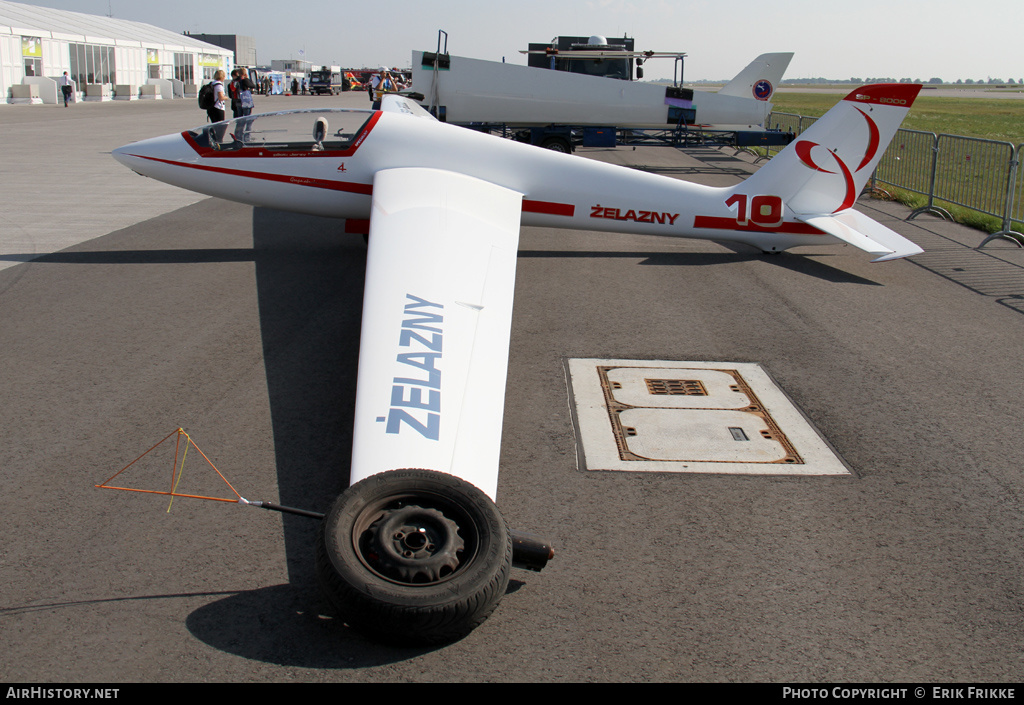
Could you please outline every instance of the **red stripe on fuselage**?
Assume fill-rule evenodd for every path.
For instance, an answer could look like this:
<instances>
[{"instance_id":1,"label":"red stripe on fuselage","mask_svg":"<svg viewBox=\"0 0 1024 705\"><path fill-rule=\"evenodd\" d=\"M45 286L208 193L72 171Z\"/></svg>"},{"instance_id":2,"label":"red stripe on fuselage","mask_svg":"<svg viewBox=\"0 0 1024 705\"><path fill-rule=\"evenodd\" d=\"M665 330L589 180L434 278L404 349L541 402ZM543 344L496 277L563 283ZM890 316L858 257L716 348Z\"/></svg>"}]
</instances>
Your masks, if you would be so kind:
<instances>
[{"instance_id":1,"label":"red stripe on fuselage","mask_svg":"<svg viewBox=\"0 0 1024 705\"><path fill-rule=\"evenodd\" d=\"M249 171L209 165L180 162L142 155L130 155L136 157L170 165L240 177L252 178L324 189L368 195L372 195L372 184L339 181L270 173ZM526 213L531 213L572 217L575 211L575 205L524 199L522 209Z\"/></svg>"},{"instance_id":2,"label":"red stripe on fuselage","mask_svg":"<svg viewBox=\"0 0 1024 705\"><path fill-rule=\"evenodd\" d=\"M369 219L347 219L345 222L344 231L347 233L368 235L370 230L370 223Z\"/></svg>"},{"instance_id":3,"label":"red stripe on fuselage","mask_svg":"<svg viewBox=\"0 0 1024 705\"><path fill-rule=\"evenodd\" d=\"M182 132L182 138L203 159L213 158L217 159L258 158L266 159L301 158L350 157L356 152L380 118L382 111L376 111L364 125L348 149L331 151L274 151L258 147L245 147L235 150L217 150L199 145L188 131ZM372 184L286 175L175 161L140 155L131 155L140 158L176 166L240 177L258 179L344 192L372 195ZM570 204L524 199L521 210L525 213L573 217L575 212L575 206Z\"/></svg>"},{"instance_id":4,"label":"red stripe on fuselage","mask_svg":"<svg viewBox=\"0 0 1024 705\"><path fill-rule=\"evenodd\" d=\"M575 214L575 205L524 199L522 203L522 211L525 213L530 213L571 217Z\"/></svg>"},{"instance_id":5,"label":"red stripe on fuselage","mask_svg":"<svg viewBox=\"0 0 1024 705\"><path fill-rule=\"evenodd\" d=\"M265 180L337 191L372 195L372 184L364 184L356 182L347 182L271 173L249 171L199 164L185 163L142 155L129 155L136 157L170 165L228 175Z\"/></svg>"},{"instance_id":6,"label":"red stripe on fuselage","mask_svg":"<svg viewBox=\"0 0 1024 705\"><path fill-rule=\"evenodd\" d=\"M372 195L373 189L372 184L367 184L270 173L249 171L209 165L188 163L135 154L135 157L175 166L246 178L251 178L336 191L368 195ZM575 211L575 205L523 199L522 212L572 217Z\"/></svg>"}]
</instances>

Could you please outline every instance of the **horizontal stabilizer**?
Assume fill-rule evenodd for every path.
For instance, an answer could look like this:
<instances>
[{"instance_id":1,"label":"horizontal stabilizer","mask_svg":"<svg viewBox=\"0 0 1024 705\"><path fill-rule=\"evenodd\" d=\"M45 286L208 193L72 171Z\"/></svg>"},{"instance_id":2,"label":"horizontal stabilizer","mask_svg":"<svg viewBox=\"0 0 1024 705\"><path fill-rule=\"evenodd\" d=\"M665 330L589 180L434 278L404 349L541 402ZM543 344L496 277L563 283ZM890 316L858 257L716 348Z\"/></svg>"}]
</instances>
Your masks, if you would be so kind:
<instances>
[{"instance_id":1,"label":"horizontal stabilizer","mask_svg":"<svg viewBox=\"0 0 1024 705\"><path fill-rule=\"evenodd\" d=\"M923 249L894 231L860 212L850 209L832 215L807 216L796 214L798 219L860 249L877 256L874 262L888 261L921 253Z\"/></svg>"}]
</instances>

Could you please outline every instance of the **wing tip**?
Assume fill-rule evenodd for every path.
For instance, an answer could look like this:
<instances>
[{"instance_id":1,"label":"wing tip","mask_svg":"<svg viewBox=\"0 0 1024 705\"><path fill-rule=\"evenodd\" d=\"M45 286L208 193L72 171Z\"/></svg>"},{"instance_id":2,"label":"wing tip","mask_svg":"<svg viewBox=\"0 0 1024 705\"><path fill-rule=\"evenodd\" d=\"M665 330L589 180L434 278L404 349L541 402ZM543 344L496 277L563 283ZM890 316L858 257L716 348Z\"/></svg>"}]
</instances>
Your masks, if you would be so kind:
<instances>
[{"instance_id":1,"label":"wing tip","mask_svg":"<svg viewBox=\"0 0 1024 705\"><path fill-rule=\"evenodd\" d=\"M859 103L865 103L907 108L911 107L922 87L922 84L880 83L860 86L847 95L843 100Z\"/></svg>"},{"instance_id":2,"label":"wing tip","mask_svg":"<svg viewBox=\"0 0 1024 705\"><path fill-rule=\"evenodd\" d=\"M912 248L907 248L897 251L892 251L875 259L871 260L872 263L885 262L909 257L923 253L923 249L919 247Z\"/></svg>"}]
</instances>

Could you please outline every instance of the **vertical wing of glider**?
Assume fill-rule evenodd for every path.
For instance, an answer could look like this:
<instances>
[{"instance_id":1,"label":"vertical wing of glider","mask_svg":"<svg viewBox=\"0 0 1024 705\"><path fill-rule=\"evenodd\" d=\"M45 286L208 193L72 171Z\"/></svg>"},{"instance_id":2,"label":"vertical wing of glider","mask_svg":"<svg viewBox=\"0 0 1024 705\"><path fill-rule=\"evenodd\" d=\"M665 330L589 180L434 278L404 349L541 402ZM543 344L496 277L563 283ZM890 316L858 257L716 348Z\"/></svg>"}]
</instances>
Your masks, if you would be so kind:
<instances>
[{"instance_id":1,"label":"vertical wing of glider","mask_svg":"<svg viewBox=\"0 0 1024 705\"><path fill-rule=\"evenodd\" d=\"M922 249L911 241L853 208L921 89L920 84L872 84L856 88L767 164L735 189L750 194L770 194L782 200L793 217L876 256L875 261L884 261L921 253Z\"/></svg>"},{"instance_id":2,"label":"vertical wing of glider","mask_svg":"<svg viewBox=\"0 0 1024 705\"><path fill-rule=\"evenodd\" d=\"M522 194L472 177L437 169L399 168L380 171L374 177L358 375L351 478L352 483L386 470L420 468L449 473L470 481L494 499L496 492Z\"/></svg>"}]
</instances>

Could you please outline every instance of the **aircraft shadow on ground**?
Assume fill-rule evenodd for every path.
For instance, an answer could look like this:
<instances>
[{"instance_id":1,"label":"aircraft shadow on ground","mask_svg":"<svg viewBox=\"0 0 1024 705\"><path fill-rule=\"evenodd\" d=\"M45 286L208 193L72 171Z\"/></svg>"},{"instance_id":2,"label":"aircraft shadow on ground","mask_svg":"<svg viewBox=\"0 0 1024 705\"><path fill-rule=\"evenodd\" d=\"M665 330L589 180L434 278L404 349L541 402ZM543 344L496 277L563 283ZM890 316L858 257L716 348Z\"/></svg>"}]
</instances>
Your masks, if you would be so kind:
<instances>
[{"instance_id":1,"label":"aircraft shadow on ground","mask_svg":"<svg viewBox=\"0 0 1024 705\"><path fill-rule=\"evenodd\" d=\"M276 460L280 504L325 513L335 497L348 486L366 251L361 236L343 233L343 222L255 207L253 214L253 241L258 307ZM294 585L313 585L313 544L318 521L284 514L285 541L290 582Z\"/></svg>"},{"instance_id":2,"label":"aircraft shadow on ground","mask_svg":"<svg viewBox=\"0 0 1024 705\"><path fill-rule=\"evenodd\" d=\"M274 446L280 504L325 513L337 495L348 486L366 254L363 236L344 233L343 221L255 208L253 212L253 247L259 316ZM238 593L210 603L188 615L187 627L195 637L218 649L250 659L306 668L353 668L399 661L433 650L387 647L372 643L335 620L316 582L314 551L320 521L284 513L283 526L289 584Z\"/></svg>"},{"instance_id":3,"label":"aircraft shadow on ground","mask_svg":"<svg viewBox=\"0 0 1024 705\"><path fill-rule=\"evenodd\" d=\"M686 252L590 251L532 250L519 250L519 258L558 259L617 258L640 259L640 266L702 267L720 265L730 265L742 262L759 261L830 282L880 286L877 282L852 274L819 261L815 258L825 256L815 253L814 258L801 254L783 253L767 255L749 246L734 243L720 242L722 246L733 251L720 253Z\"/></svg>"},{"instance_id":4,"label":"aircraft shadow on ground","mask_svg":"<svg viewBox=\"0 0 1024 705\"><path fill-rule=\"evenodd\" d=\"M328 606L315 585L282 584L249 591L238 592L210 603L190 613L185 625L193 636L214 648L249 659L286 666L322 669L358 668L403 661L446 647L445 645L416 647L384 645L371 641L331 617ZM523 582L511 580L506 595L522 588Z\"/></svg>"},{"instance_id":5,"label":"aircraft shadow on ground","mask_svg":"<svg viewBox=\"0 0 1024 705\"><path fill-rule=\"evenodd\" d=\"M326 604L315 587L284 584L239 593L210 603L192 612L186 620L186 626L195 637L214 648L249 659L286 666L321 669L358 668L402 661L433 650L429 648L400 648L381 645L368 640L326 615Z\"/></svg>"}]
</instances>

